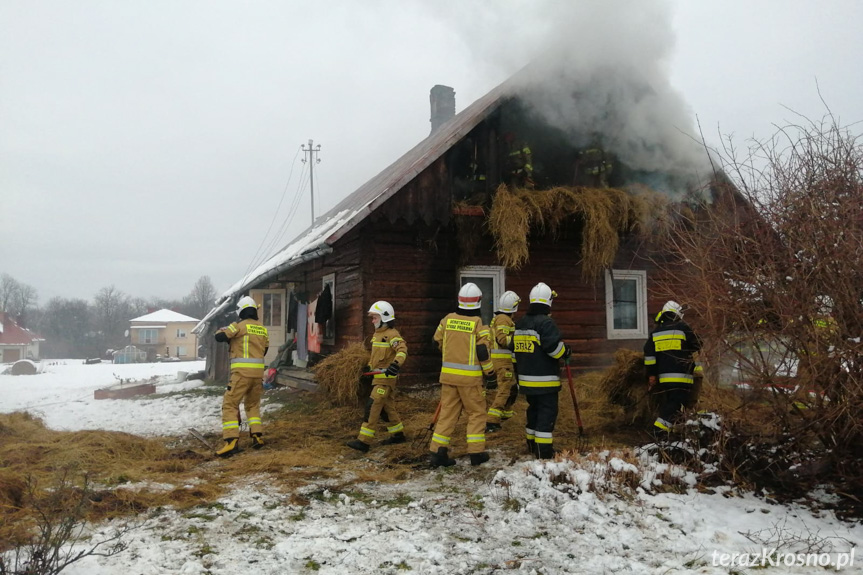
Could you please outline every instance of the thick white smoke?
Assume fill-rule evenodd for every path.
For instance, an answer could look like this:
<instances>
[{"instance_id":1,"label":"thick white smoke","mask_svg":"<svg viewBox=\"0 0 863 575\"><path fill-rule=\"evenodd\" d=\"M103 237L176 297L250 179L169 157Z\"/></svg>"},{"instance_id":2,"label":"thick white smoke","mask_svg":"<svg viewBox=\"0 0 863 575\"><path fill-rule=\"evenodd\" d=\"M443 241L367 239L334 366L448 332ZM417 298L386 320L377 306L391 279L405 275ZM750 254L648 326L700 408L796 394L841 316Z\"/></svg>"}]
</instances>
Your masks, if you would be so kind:
<instances>
[{"instance_id":1,"label":"thick white smoke","mask_svg":"<svg viewBox=\"0 0 863 575\"><path fill-rule=\"evenodd\" d=\"M471 3L471 12L452 22L463 34L481 65L513 73L523 67L517 76L524 100L552 124L566 131L579 147L598 145L613 153L632 168L700 179L709 173L708 159L695 134L694 117L683 98L670 84L669 60L675 46L670 5L665 1L593 0L532 1L518 0L497 0L478 5Z\"/></svg>"}]
</instances>

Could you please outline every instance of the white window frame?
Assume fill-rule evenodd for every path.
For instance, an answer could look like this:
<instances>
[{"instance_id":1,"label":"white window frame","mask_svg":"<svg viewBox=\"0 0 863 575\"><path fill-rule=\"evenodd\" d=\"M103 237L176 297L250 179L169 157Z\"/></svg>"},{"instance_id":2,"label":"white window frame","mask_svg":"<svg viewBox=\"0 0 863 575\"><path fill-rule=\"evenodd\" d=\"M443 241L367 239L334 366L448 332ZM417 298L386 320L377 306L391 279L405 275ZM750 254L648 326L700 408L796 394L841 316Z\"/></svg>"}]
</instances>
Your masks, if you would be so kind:
<instances>
[{"instance_id":1,"label":"white window frame","mask_svg":"<svg viewBox=\"0 0 863 575\"><path fill-rule=\"evenodd\" d=\"M186 347L184 346L178 346L176 347L177 353L177 357L185 357L187 353Z\"/></svg>"},{"instance_id":2,"label":"white window frame","mask_svg":"<svg viewBox=\"0 0 863 575\"><path fill-rule=\"evenodd\" d=\"M458 270L458 290L461 287L463 278L466 276L470 277L491 278L493 283L492 306L492 318L501 294L506 291L505 282L505 268L501 266L464 266ZM483 298L490 296L484 293Z\"/></svg>"},{"instance_id":3,"label":"white window frame","mask_svg":"<svg viewBox=\"0 0 863 575\"><path fill-rule=\"evenodd\" d=\"M326 285L329 284L332 298L332 313L330 318L327 323L323 326L322 343L329 345L334 345L336 336L335 315L336 290L335 289L335 272L322 277L322 282L321 286L322 292ZM328 330L331 332L328 334Z\"/></svg>"},{"instance_id":4,"label":"white window frame","mask_svg":"<svg viewBox=\"0 0 863 575\"><path fill-rule=\"evenodd\" d=\"M182 339L186 337L186 330L182 328L177 328L176 338L178 339Z\"/></svg>"},{"instance_id":5,"label":"white window frame","mask_svg":"<svg viewBox=\"0 0 863 575\"><path fill-rule=\"evenodd\" d=\"M623 340L646 339L648 331L647 296L647 272L643 270L606 270L605 277L606 310L607 326L607 340ZM622 280L636 280L637 314L638 327L634 329L614 329L613 279Z\"/></svg>"}]
</instances>

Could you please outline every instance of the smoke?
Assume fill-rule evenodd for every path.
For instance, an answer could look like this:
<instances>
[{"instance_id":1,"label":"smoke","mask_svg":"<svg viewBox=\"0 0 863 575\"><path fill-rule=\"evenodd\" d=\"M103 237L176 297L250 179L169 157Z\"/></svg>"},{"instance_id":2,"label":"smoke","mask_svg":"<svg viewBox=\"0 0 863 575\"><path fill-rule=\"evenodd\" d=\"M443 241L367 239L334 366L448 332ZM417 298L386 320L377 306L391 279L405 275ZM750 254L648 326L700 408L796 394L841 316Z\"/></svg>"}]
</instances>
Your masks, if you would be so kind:
<instances>
[{"instance_id":1,"label":"smoke","mask_svg":"<svg viewBox=\"0 0 863 575\"><path fill-rule=\"evenodd\" d=\"M666 1L590 0L557 1L496 0L473 8L473 12L452 21L472 48L479 67L515 75L519 94L528 105L551 124L565 131L578 147L598 146L614 154L627 165L638 170L662 172L692 180L709 172L709 161L697 138L692 114L683 97L671 86L669 65L674 46L671 7Z\"/></svg>"}]
</instances>

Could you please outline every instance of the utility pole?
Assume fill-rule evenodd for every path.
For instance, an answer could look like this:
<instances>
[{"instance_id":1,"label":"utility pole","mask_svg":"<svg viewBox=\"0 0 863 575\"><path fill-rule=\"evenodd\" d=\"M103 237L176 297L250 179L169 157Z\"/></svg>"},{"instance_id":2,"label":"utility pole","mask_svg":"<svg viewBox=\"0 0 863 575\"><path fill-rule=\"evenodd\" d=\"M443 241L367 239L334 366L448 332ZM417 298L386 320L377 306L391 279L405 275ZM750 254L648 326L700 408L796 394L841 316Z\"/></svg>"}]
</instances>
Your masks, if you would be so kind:
<instances>
[{"instance_id":1,"label":"utility pole","mask_svg":"<svg viewBox=\"0 0 863 575\"><path fill-rule=\"evenodd\" d=\"M309 155L308 159L310 171L311 204L311 211L312 225L314 225L315 216L314 209L314 180L313 176L314 166L316 163L320 163L320 159L314 156L320 151L321 147L320 145L314 146L312 139L308 139L308 148L301 144L301 148L304 153L303 164L307 161L305 154L308 153Z\"/></svg>"}]
</instances>

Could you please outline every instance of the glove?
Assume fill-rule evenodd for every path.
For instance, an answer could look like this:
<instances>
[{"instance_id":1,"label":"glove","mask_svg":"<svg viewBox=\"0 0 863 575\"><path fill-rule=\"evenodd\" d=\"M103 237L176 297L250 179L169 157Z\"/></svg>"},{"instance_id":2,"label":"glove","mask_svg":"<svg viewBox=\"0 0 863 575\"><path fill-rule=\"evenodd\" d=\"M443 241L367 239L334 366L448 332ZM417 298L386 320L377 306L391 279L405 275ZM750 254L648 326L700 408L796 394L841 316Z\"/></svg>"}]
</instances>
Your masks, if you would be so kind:
<instances>
[{"instance_id":1,"label":"glove","mask_svg":"<svg viewBox=\"0 0 863 575\"><path fill-rule=\"evenodd\" d=\"M359 380L362 385L370 385L373 379L373 376L369 375L363 375L371 370L370 366L366 365L360 372L359 376Z\"/></svg>"},{"instance_id":2,"label":"glove","mask_svg":"<svg viewBox=\"0 0 863 575\"><path fill-rule=\"evenodd\" d=\"M388 376L395 376L399 373L400 367L398 363L394 362L393 362L386 368L385 373Z\"/></svg>"},{"instance_id":3,"label":"glove","mask_svg":"<svg viewBox=\"0 0 863 575\"><path fill-rule=\"evenodd\" d=\"M487 377L485 381L485 388L488 390L496 390L498 386L497 376L493 374Z\"/></svg>"},{"instance_id":4,"label":"glove","mask_svg":"<svg viewBox=\"0 0 863 575\"><path fill-rule=\"evenodd\" d=\"M657 382L656 376L652 375L648 377L648 391L650 391L656 384L656 380Z\"/></svg>"},{"instance_id":5,"label":"glove","mask_svg":"<svg viewBox=\"0 0 863 575\"><path fill-rule=\"evenodd\" d=\"M564 361L565 365L569 365L572 352L572 349L570 345L564 344L564 353L562 357Z\"/></svg>"}]
</instances>

